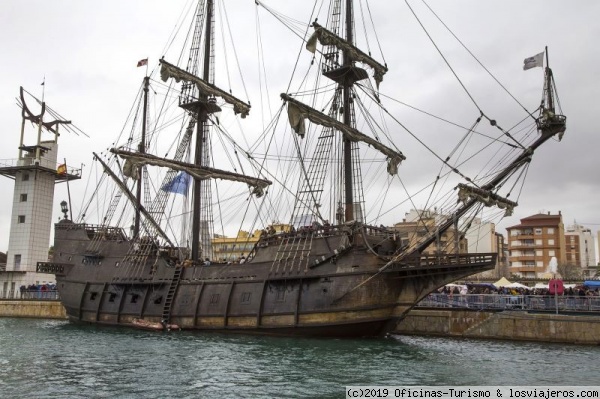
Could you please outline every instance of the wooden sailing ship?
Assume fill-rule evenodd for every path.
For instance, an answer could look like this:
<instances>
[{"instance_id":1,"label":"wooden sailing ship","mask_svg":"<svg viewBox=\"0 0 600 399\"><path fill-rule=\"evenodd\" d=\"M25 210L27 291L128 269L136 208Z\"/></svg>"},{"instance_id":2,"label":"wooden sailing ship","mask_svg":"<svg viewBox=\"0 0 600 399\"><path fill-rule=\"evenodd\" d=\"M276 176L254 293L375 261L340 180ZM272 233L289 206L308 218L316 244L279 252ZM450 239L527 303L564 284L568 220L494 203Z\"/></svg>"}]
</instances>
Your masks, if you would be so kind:
<instances>
[{"instance_id":1,"label":"wooden sailing ship","mask_svg":"<svg viewBox=\"0 0 600 399\"><path fill-rule=\"evenodd\" d=\"M460 201L415 239L407 239L396 229L368 222L361 166L366 165L361 148L366 148L385 160L379 163L392 181L398 174L398 166L405 158L392 141L366 134L357 129L361 89L378 105L378 89L388 68L355 46L353 0L333 0L326 28L315 21L305 47L319 59L317 72L327 79L328 96L320 112L298 92L281 94L298 160L298 173L292 181L269 171L269 162L250 157L258 177L211 166L211 132L220 127L216 114L225 109L243 119L250 113L250 105L214 84L214 0L199 1L191 54L186 69L161 59L160 70L162 81L182 83L178 104L186 117L182 135L171 157L148 154L147 98L151 79L144 78L140 141L113 148L108 155L94 154L104 172L118 187L98 225L66 218L55 225L54 261L39 263L37 271L55 273L62 302L71 321L110 325L137 326L175 325L182 329L227 331L310 336L379 336L393 331L396 325L418 301L443 284L495 267L497 253L466 254L458 251L461 226L466 218L488 205L510 212L516 204L499 193L529 162L535 150L547 140L565 132L566 119L554 110L551 70L546 68L546 99L535 126L540 135L528 145L509 144L518 153L498 171L479 180L468 177L447 159L441 163L463 181L453 187ZM246 203L259 204L256 212L283 207L272 203L276 186L284 186L283 192L297 186L292 206L287 206L287 228L276 232L259 216L254 219L260 235L244 259L220 258L211 246L214 206L212 198L214 180L234 182L246 190ZM187 176L192 179L190 240L177 238L165 217L172 199L181 200L181 190L173 185L183 182ZM142 184L147 178L150 165L165 171L155 197L150 199ZM122 197L134 209L131 231L117 223ZM451 252L442 248L440 236L454 228L457 243ZM305 154L302 143L316 129L321 131L309 156ZM193 160L185 159L191 147ZM198 73L203 53L202 75Z\"/></svg>"}]
</instances>

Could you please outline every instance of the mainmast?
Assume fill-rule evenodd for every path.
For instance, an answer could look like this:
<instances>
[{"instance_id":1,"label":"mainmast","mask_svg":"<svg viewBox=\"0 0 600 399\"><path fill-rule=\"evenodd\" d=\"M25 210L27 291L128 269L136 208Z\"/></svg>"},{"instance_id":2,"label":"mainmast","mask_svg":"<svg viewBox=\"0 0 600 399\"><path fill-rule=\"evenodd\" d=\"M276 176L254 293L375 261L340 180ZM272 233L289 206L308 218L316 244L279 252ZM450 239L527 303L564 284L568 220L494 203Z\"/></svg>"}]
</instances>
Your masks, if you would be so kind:
<instances>
[{"instance_id":1,"label":"mainmast","mask_svg":"<svg viewBox=\"0 0 600 399\"><path fill-rule=\"evenodd\" d=\"M210 168L210 138L209 134L210 124L209 115L222 110L217 104L217 97L233 107L233 112L245 118L250 110L250 105L214 85L214 0L200 0L197 11L196 22L187 70L161 59L161 79L165 81L172 77L178 82L183 81L182 92L180 98L180 106L189 112L196 123L196 132L193 165L148 157L139 158L138 162L158 165L185 172L192 176L194 181L192 209L192 224L191 261L198 261L201 256L211 257L212 208L211 195L211 179L217 178L244 182L254 187L253 194L260 196L263 192L263 188L272 182ZM203 67L202 78L196 75L203 26L204 28ZM123 155L131 158L131 153ZM204 12L200 9L205 5Z\"/></svg>"},{"instance_id":2,"label":"mainmast","mask_svg":"<svg viewBox=\"0 0 600 399\"><path fill-rule=\"evenodd\" d=\"M352 167L353 163L352 154L352 143L348 137L344 137L344 172L345 194L345 221L354 220L354 207L353 184ZM344 124L351 126L352 122L351 117L351 93L354 82L345 78L343 85L343 107L344 113L343 118ZM353 0L346 0L346 39L349 44L353 44ZM353 62L349 55L349 50L345 49L343 53L344 68L352 68Z\"/></svg>"},{"instance_id":3,"label":"mainmast","mask_svg":"<svg viewBox=\"0 0 600 399\"><path fill-rule=\"evenodd\" d=\"M200 254L200 240L201 216L201 208L202 204L201 200L203 179L194 178L193 193L192 218L192 229L191 260L198 261ZM202 105L202 100L206 101L206 96L200 94L197 110L197 130L195 148L194 164L201 167L203 163L203 147L206 139L205 130L208 114L206 108ZM205 16L206 20L203 74L203 79L208 82L210 77L210 61L212 44L213 0L207 0L206 5L206 12ZM204 184L211 184L207 180Z\"/></svg>"}]
</instances>

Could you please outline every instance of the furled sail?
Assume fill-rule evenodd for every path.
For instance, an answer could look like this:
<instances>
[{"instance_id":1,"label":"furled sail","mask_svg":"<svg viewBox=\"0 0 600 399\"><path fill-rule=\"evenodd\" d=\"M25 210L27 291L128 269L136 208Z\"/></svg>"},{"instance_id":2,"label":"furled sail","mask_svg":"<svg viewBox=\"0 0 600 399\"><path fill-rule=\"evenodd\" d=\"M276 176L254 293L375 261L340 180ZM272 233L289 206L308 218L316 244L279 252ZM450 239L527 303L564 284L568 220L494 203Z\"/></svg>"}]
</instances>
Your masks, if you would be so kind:
<instances>
[{"instance_id":1,"label":"furled sail","mask_svg":"<svg viewBox=\"0 0 600 399\"><path fill-rule=\"evenodd\" d=\"M111 152L120 156L135 169L147 164L162 167L166 167L175 170L188 172L191 176L200 179L220 179L245 183L253 187L253 192L257 197L261 197L264 193L264 189L273 183L271 181L252 177L244 175L203 166L199 166L179 161L171 160L162 158L149 154L133 152L121 149L113 148Z\"/></svg>"},{"instance_id":2,"label":"furled sail","mask_svg":"<svg viewBox=\"0 0 600 399\"><path fill-rule=\"evenodd\" d=\"M461 183L457 185L459 189L458 196L459 200L466 204L470 200L475 200L487 206L496 206L502 209L506 209L505 214L506 217L511 216L515 207L519 204L509 200L489 191L491 190L486 190L470 186Z\"/></svg>"},{"instance_id":3,"label":"furled sail","mask_svg":"<svg viewBox=\"0 0 600 399\"><path fill-rule=\"evenodd\" d=\"M384 145L378 141L343 123L331 117L308 106L284 93L280 97L288 103L288 116L292 129L302 137L305 135L305 126L304 119L307 118L314 123L318 124L325 127L334 128L342 132L346 138L352 141L361 141L370 145L388 157L388 163L387 170L390 175L397 175L398 166L406 157L400 152L392 149Z\"/></svg>"},{"instance_id":4,"label":"furled sail","mask_svg":"<svg viewBox=\"0 0 600 399\"><path fill-rule=\"evenodd\" d=\"M240 114L243 119L250 113L250 105L240 100L234 96L226 92L196 76L162 59L161 60L161 80L166 81L170 78L174 78L178 83L182 80L187 82L194 83L197 87L200 93L207 96L221 97L226 102L232 105L234 110L235 114Z\"/></svg>"},{"instance_id":5,"label":"furled sail","mask_svg":"<svg viewBox=\"0 0 600 399\"><path fill-rule=\"evenodd\" d=\"M388 71L387 67L382 65L378 62L355 46L339 36L314 22L312 26L316 29L307 42L306 48L313 53L316 51L317 39L321 45L333 45L335 46L349 56L352 61L360 62L369 66L374 70L374 78L378 88L383 78L384 74Z\"/></svg>"}]
</instances>

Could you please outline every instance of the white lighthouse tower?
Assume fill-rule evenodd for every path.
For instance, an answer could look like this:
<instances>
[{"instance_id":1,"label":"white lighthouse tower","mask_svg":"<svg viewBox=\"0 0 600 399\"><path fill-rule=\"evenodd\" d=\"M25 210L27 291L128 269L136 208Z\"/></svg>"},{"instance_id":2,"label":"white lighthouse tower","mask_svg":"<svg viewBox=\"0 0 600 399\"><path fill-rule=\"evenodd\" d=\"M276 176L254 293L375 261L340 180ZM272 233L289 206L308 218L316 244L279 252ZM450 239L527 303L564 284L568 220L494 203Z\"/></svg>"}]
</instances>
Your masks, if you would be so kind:
<instances>
[{"instance_id":1,"label":"white lighthouse tower","mask_svg":"<svg viewBox=\"0 0 600 399\"><path fill-rule=\"evenodd\" d=\"M20 285L39 284L52 281L53 275L37 273L36 266L38 261L44 262L48 260L55 183L81 178L81 169L67 168L67 164L57 161L59 127L70 124L69 121L60 120L44 121L46 114L53 116L42 100L40 115L34 115L25 104L24 91L22 87L20 94L22 113L22 121L17 159L0 163L0 174L14 180L14 189L9 243L5 270L0 272L0 293L5 297L16 297Z\"/></svg>"}]
</instances>

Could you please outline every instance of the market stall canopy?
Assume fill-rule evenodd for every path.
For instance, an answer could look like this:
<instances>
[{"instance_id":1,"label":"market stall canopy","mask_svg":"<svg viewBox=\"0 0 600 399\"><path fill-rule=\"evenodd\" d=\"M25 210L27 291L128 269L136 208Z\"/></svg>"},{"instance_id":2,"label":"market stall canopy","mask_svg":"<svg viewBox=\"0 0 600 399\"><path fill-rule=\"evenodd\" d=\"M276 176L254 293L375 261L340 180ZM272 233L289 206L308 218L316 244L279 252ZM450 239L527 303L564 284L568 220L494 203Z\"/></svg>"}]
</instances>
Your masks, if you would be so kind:
<instances>
[{"instance_id":1,"label":"market stall canopy","mask_svg":"<svg viewBox=\"0 0 600 399\"><path fill-rule=\"evenodd\" d=\"M503 286L505 287L512 288L520 288L530 290L531 288L523 284L516 282Z\"/></svg>"},{"instance_id":2,"label":"market stall canopy","mask_svg":"<svg viewBox=\"0 0 600 399\"><path fill-rule=\"evenodd\" d=\"M495 286L499 288L500 287L505 287L511 284L511 282L504 277L502 277L502 278L494 283Z\"/></svg>"},{"instance_id":3,"label":"market stall canopy","mask_svg":"<svg viewBox=\"0 0 600 399\"><path fill-rule=\"evenodd\" d=\"M586 280L583 285L589 288L600 288L600 280Z\"/></svg>"}]
</instances>

